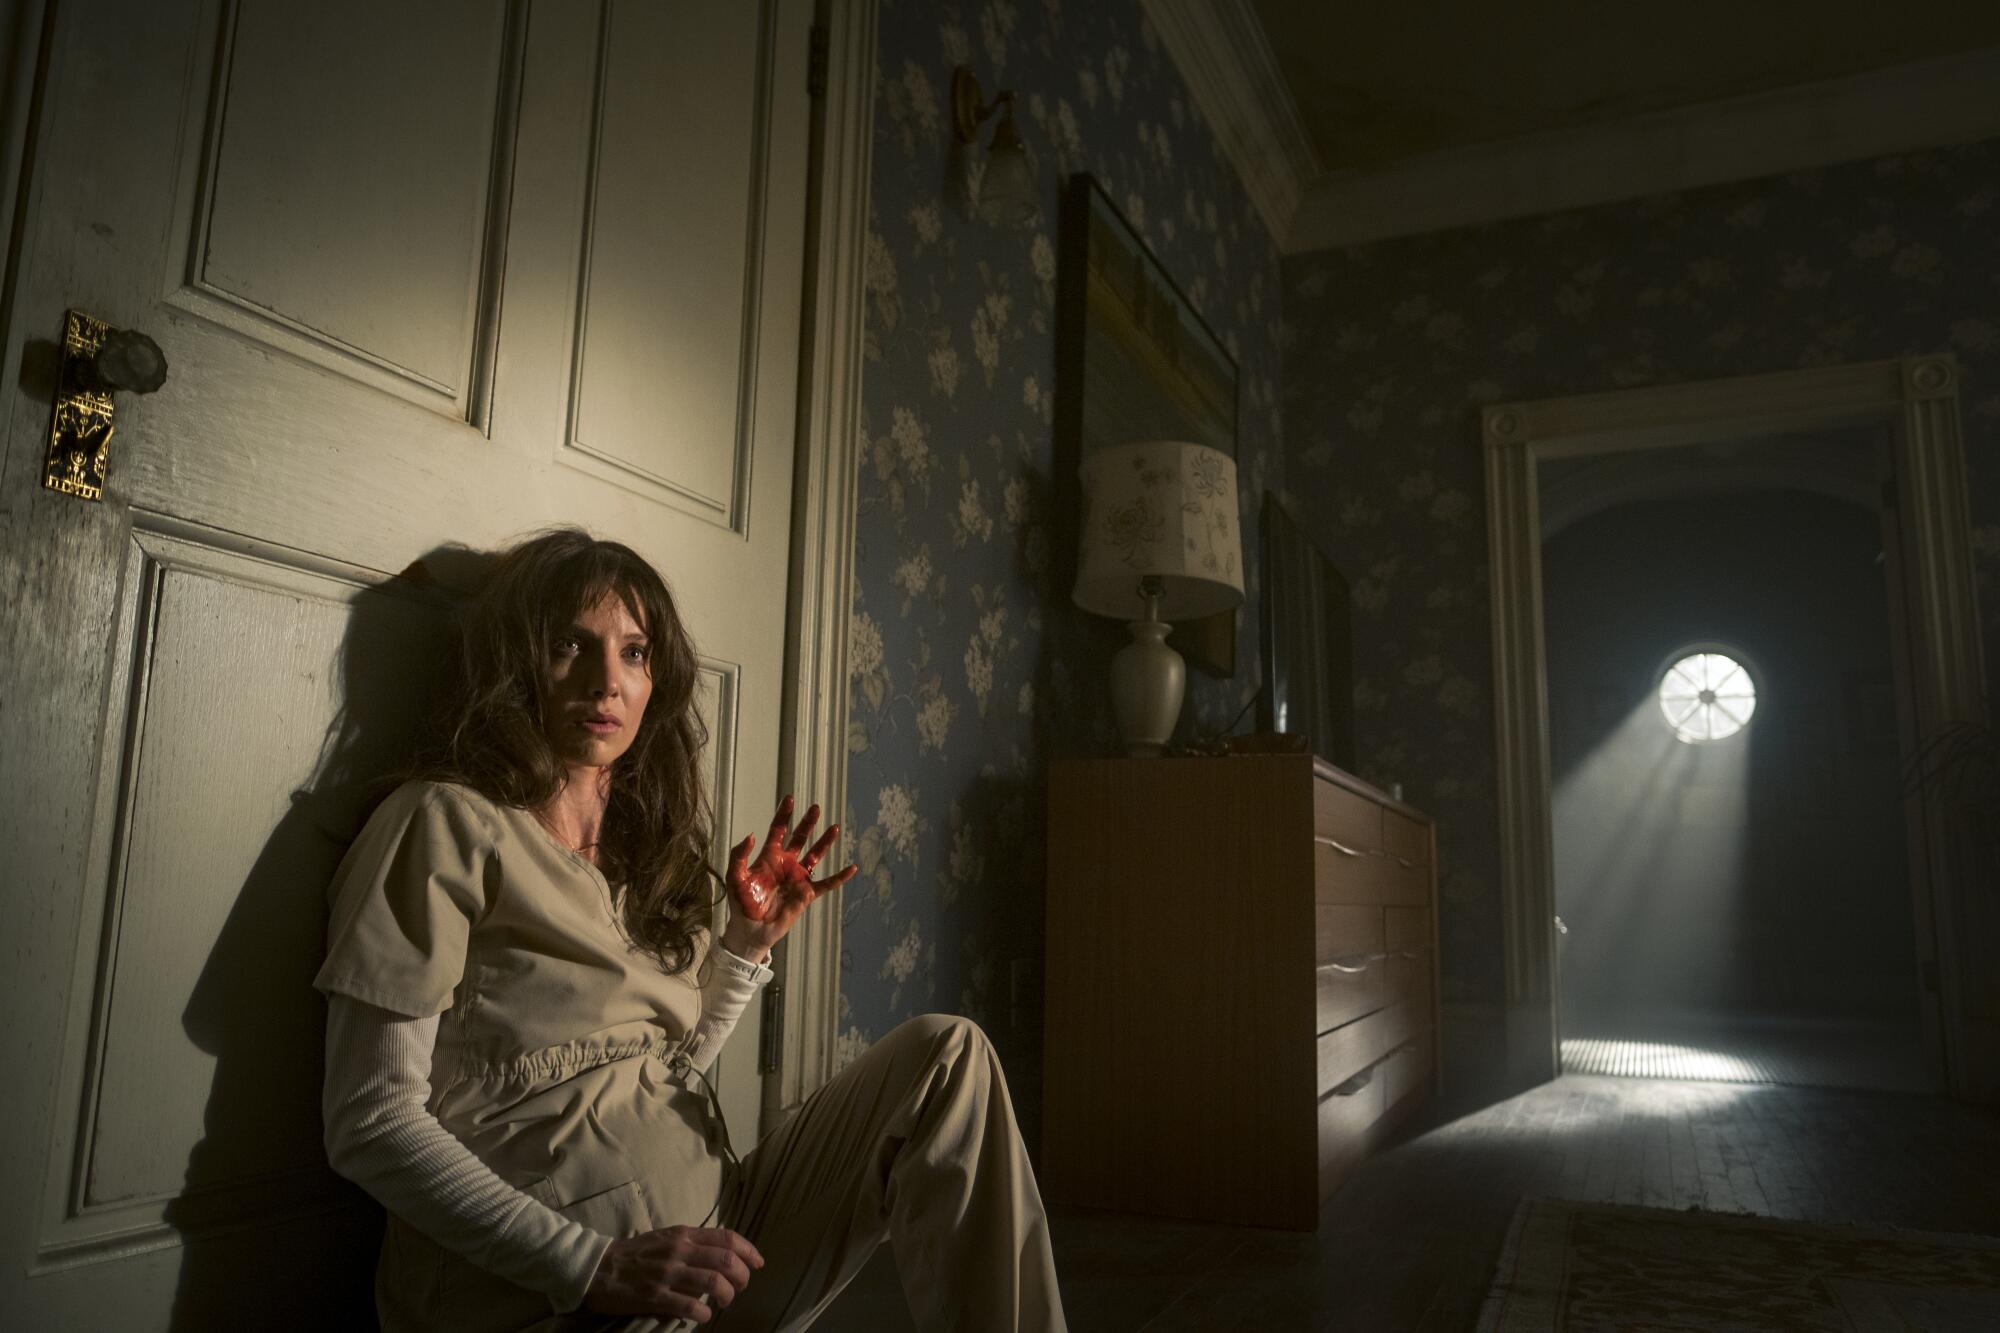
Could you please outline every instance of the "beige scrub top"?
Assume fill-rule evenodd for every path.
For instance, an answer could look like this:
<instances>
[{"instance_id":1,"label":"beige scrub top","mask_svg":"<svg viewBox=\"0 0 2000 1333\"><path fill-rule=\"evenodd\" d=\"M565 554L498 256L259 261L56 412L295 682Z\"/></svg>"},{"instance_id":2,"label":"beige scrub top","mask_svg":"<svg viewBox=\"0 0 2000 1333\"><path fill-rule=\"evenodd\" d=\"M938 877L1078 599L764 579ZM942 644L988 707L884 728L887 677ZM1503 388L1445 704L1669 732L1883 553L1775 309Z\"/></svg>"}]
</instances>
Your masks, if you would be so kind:
<instances>
[{"instance_id":1,"label":"beige scrub top","mask_svg":"<svg viewBox=\"0 0 2000 1333\"><path fill-rule=\"evenodd\" d=\"M463 785L411 781L395 791L372 816L333 880L327 956L314 985L414 1018L442 1012L432 1064L429 1110L502 1178L589 1227L613 1236L708 1220L724 1182L720 1140L704 1099L668 1063L696 1030L709 936L698 933L695 961L685 973L669 976L622 935L612 888L595 866L556 840L530 812L493 803ZM462 1265L392 1217L377 1285L386 1304L437 1290L440 1271Z\"/></svg>"}]
</instances>

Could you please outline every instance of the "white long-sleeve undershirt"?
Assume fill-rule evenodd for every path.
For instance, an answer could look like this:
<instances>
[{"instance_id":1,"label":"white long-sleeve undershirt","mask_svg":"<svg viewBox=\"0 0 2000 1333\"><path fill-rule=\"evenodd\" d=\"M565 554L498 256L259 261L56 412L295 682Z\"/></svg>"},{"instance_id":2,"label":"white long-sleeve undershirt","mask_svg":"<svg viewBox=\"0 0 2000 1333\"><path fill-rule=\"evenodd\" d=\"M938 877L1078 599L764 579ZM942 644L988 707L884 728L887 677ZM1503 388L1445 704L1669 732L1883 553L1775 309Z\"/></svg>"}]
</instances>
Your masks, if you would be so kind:
<instances>
[{"instance_id":1,"label":"white long-sleeve undershirt","mask_svg":"<svg viewBox=\"0 0 2000 1333\"><path fill-rule=\"evenodd\" d=\"M435 1243L516 1284L546 1294L557 1313L578 1309L611 1238L560 1214L502 1179L446 1129L428 1109L431 1065L440 1016L411 1018L335 992L329 1003L322 1110L326 1151L333 1167ZM701 1015L685 1051L695 1068L706 1071L756 991L773 975L770 969L738 958L718 945L709 954L715 964L703 989Z\"/></svg>"}]
</instances>

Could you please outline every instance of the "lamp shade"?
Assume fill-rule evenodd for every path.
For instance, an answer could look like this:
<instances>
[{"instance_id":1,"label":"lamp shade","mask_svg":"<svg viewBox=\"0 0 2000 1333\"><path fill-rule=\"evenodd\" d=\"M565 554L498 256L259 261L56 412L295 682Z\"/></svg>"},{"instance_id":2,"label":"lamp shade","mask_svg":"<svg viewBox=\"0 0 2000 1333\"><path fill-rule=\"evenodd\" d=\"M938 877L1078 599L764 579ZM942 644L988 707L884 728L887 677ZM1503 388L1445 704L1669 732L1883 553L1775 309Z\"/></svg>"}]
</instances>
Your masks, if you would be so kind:
<instances>
[{"instance_id":1,"label":"lamp shade","mask_svg":"<svg viewBox=\"0 0 2000 1333\"><path fill-rule=\"evenodd\" d=\"M1235 608L1244 598L1235 461L1214 448L1190 442L1151 441L1109 447L1093 453L1081 467L1084 510L1074 602L1096 614L1131 620L1144 614L1140 579L1158 577L1163 585L1157 613L1162 620L1192 619Z\"/></svg>"}]
</instances>

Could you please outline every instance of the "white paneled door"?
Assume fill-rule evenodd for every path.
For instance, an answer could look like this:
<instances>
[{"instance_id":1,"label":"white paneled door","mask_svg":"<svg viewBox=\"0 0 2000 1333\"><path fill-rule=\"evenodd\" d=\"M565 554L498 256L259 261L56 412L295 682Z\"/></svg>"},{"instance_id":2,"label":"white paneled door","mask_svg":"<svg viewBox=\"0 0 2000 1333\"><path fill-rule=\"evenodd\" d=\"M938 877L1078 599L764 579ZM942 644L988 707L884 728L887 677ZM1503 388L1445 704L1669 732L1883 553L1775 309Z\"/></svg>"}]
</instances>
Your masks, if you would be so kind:
<instances>
[{"instance_id":1,"label":"white paneled door","mask_svg":"<svg viewBox=\"0 0 2000 1333\"><path fill-rule=\"evenodd\" d=\"M761 829L775 788L804 239L811 6L808 0L341 0L54 0L9 333L0 498L0 1097L9 1144L0 1158L0 1324L12 1329L348 1328L367 1316L370 1214L324 1170L318 1142L319 1006L309 986L323 939L323 888L349 826L348 783L399 752L427 684L456 553L564 521L631 543L668 573L705 662L720 834ZM57 348L69 308L152 336L171 366L158 393L119 397L102 504L41 488ZM753 1140L758 1097L753 1010L720 1071L737 1141Z\"/></svg>"}]
</instances>

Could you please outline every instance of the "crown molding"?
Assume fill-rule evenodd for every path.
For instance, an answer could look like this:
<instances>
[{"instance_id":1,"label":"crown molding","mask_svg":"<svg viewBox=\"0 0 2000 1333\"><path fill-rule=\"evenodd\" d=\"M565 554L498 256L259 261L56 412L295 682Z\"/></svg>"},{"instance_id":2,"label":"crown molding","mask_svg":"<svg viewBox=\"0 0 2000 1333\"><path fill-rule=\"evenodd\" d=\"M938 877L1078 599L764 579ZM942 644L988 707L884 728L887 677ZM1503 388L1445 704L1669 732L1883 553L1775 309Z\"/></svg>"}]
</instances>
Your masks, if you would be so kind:
<instances>
[{"instance_id":1,"label":"crown molding","mask_svg":"<svg viewBox=\"0 0 2000 1333\"><path fill-rule=\"evenodd\" d=\"M1385 238L1529 216L2000 135L2000 46L1766 93L1723 99L1620 121L1434 153L1376 171L1325 175L1307 185L1290 230L1277 233L1285 253L1303 253Z\"/></svg>"},{"instance_id":2,"label":"crown molding","mask_svg":"<svg viewBox=\"0 0 2000 1333\"><path fill-rule=\"evenodd\" d=\"M1321 174L1320 164L1250 0L1143 0L1143 9L1277 243L1283 247L1307 187Z\"/></svg>"}]
</instances>

